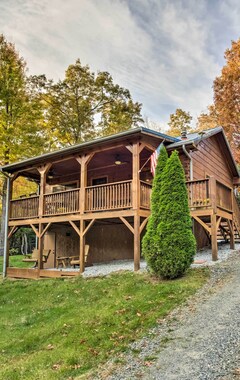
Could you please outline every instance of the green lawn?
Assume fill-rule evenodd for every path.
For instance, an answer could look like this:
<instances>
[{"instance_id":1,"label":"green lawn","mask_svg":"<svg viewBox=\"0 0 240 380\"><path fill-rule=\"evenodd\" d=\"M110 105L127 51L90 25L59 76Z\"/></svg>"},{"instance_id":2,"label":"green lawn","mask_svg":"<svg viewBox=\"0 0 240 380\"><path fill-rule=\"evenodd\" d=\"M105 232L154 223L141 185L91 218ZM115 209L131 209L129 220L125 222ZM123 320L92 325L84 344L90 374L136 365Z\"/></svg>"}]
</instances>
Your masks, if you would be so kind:
<instances>
[{"instance_id":1,"label":"green lawn","mask_svg":"<svg viewBox=\"0 0 240 380\"><path fill-rule=\"evenodd\" d=\"M0 323L1 327L0 342L1 357L0 378L6 380L31 379L73 379L89 371L113 356L126 349L129 343L143 335L172 309L183 302L201 286L208 277L208 270L189 270L186 276L180 279L172 281L161 281L152 279L148 274L125 272L102 278L89 279L77 278L72 279L20 280L7 280L0 282Z\"/></svg>"},{"instance_id":2,"label":"green lawn","mask_svg":"<svg viewBox=\"0 0 240 380\"><path fill-rule=\"evenodd\" d=\"M11 267L24 268L31 268L33 265L33 263L29 263L25 262L22 261L24 257L23 255L18 255L14 256L10 256L9 259L9 264ZM2 274L3 266L3 257L0 257L0 274Z\"/></svg>"}]
</instances>

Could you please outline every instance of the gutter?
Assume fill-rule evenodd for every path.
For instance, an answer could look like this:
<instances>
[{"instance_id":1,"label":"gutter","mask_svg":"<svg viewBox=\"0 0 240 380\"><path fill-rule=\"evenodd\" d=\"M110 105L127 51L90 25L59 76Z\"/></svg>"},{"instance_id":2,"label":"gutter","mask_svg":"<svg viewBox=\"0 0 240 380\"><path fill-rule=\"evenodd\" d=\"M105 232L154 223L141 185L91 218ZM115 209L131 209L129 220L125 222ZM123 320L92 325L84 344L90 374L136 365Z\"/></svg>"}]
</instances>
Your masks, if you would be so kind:
<instances>
[{"instance_id":1,"label":"gutter","mask_svg":"<svg viewBox=\"0 0 240 380\"><path fill-rule=\"evenodd\" d=\"M6 199L6 207L5 216L4 235L4 246L3 265L3 278L6 278L7 266L8 245L8 228L9 212L9 208L10 190L10 181L11 177L8 174L1 171L4 176L5 176L7 180Z\"/></svg>"},{"instance_id":2,"label":"gutter","mask_svg":"<svg viewBox=\"0 0 240 380\"><path fill-rule=\"evenodd\" d=\"M182 146L182 149L186 156L189 158L190 162L190 181L194 180L193 179L193 164L191 155L188 153L186 149L184 143Z\"/></svg>"}]
</instances>

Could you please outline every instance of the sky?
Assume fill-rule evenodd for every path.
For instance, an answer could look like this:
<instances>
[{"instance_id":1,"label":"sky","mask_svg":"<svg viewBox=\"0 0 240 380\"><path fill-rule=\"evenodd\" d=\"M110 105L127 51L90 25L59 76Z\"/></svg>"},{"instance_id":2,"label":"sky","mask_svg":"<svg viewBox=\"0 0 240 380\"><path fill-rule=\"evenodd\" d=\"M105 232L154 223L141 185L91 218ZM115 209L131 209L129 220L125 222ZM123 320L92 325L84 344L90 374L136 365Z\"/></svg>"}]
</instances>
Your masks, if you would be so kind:
<instances>
[{"instance_id":1,"label":"sky","mask_svg":"<svg viewBox=\"0 0 240 380\"><path fill-rule=\"evenodd\" d=\"M231 40L236 41L240 36L240 0L234 0L0 0L0 33L4 34L8 41L14 42L17 50L26 61L30 74L45 74L56 81L64 78L65 69L79 57L83 65L88 64L92 71L108 71L119 85L129 89L134 100L143 104L142 111L143 117L155 122L163 131L166 127L170 114L175 112L176 108L181 108L191 114L195 123L199 114L207 111L207 106L213 102L213 94L212 87L215 77L220 75L224 62L224 51L231 46Z\"/></svg>"}]
</instances>

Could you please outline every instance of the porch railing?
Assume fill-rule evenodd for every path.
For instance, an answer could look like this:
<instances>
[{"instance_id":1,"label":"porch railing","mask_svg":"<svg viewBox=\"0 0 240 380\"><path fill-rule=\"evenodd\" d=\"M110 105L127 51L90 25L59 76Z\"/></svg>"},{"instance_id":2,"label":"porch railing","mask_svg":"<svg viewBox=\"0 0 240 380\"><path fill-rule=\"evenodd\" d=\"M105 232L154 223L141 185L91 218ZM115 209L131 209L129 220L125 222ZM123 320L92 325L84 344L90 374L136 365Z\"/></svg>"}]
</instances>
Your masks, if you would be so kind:
<instances>
[{"instance_id":1,"label":"porch railing","mask_svg":"<svg viewBox=\"0 0 240 380\"><path fill-rule=\"evenodd\" d=\"M218 181L216 181L216 206L223 209L227 211L231 211L233 210L232 197L232 189L226 185Z\"/></svg>"},{"instance_id":2,"label":"porch railing","mask_svg":"<svg viewBox=\"0 0 240 380\"><path fill-rule=\"evenodd\" d=\"M34 218L38 216L39 206L39 196L32 196L28 198L22 198L10 201L10 219L19 219L30 218Z\"/></svg>"},{"instance_id":3,"label":"porch railing","mask_svg":"<svg viewBox=\"0 0 240 380\"><path fill-rule=\"evenodd\" d=\"M151 196L152 186L150 183L142 181L140 181L140 206L143 208L150 209L150 204Z\"/></svg>"},{"instance_id":4,"label":"porch railing","mask_svg":"<svg viewBox=\"0 0 240 380\"><path fill-rule=\"evenodd\" d=\"M133 203L132 196L132 180L125 181L95 186L85 187L85 212L106 211L132 208ZM195 209L217 207L229 212L233 212L232 195L232 189L219 181L217 181L213 177L204 179L185 182L188 190L189 206L191 210ZM43 216L50 216L74 213L79 213L79 197L80 189L72 189L67 191L48 194L44 194L44 199ZM13 200L10 203L10 219L24 219L37 218L39 214L39 196L32 196L32 197ZM150 209L151 184L140 180L140 208Z\"/></svg>"},{"instance_id":5,"label":"porch railing","mask_svg":"<svg viewBox=\"0 0 240 380\"><path fill-rule=\"evenodd\" d=\"M97 211L121 209L132 208L132 180L129 181L125 181L107 184L96 186L90 186L85 189L85 212Z\"/></svg>"},{"instance_id":6,"label":"porch railing","mask_svg":"<svg viewBox=\"0 0 240 380\"><path fill-rule=\"evenodd\" d=\"M62 214L75 213L79 212L79 189L70 189L72 190L67 190L63 192L58 192L50 194L45 194L44 197L44 210L43 214L46 216L53 215L58 215Z\"/></svg>"},{"instance_id":7,"label":"porch railing","mask_svg":"<svg viewBox=\"0 0 240 380\"><path fill-rule=\"evenodd\" d=\"M189 207L192 208L198 208L207 207L211 206L210 192L209 183L209 178L206 179L189 181L186 182L187 187L188 191Z\"/></svg>"}]
</instances>

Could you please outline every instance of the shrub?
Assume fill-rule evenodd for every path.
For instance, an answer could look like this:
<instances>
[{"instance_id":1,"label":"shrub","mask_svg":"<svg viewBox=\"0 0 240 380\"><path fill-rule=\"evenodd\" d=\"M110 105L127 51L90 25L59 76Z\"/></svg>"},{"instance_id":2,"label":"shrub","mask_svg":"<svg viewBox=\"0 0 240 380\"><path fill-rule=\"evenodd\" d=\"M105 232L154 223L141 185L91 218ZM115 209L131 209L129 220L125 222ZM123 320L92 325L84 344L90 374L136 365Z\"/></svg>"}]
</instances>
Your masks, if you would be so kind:
<instances>
[{"instance_id":1,"label":"shrub","mask_svg":"<svg viewBox=\"0 0 240 380\"><path fill-rule=\"evenodd\" d=\"M157 164L153 181L151 200L151 214L148 221L147 228L146 232L142 240L142 252L150 268L155 272L156 251L154 243L155 239L156 232L156 228L159 223L160 218L159 207L159 202L161 185L161 181L162 173L167 161L168 157L166 149L163 144L160 146L160 150L157 162Z\"/></svg>"},{"instance_id":2,"label":"shrub","mask_svg":"<svg viewBox=\"0 0 240 380\"><path fill-rule=\"evenodd\" d=\"M161 177L161 186L159 212L160 218L155 237L156 258L154 268L155 273L163 277L172 279L181 276L188 269L192 262L196 251L196 243L195 238L192 232L192 225L188 203L188 196L185 181L185 174L177 152L175 151L168 160Z\"/></svg>"}]
</instances>

